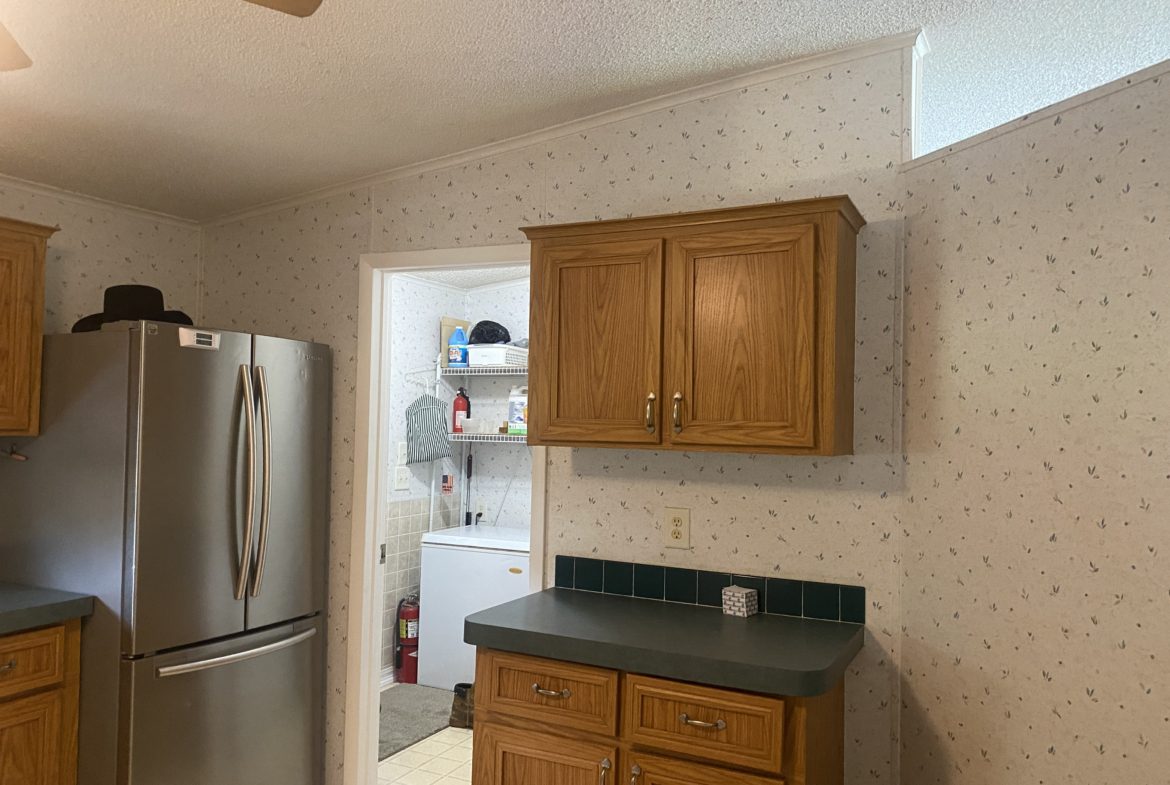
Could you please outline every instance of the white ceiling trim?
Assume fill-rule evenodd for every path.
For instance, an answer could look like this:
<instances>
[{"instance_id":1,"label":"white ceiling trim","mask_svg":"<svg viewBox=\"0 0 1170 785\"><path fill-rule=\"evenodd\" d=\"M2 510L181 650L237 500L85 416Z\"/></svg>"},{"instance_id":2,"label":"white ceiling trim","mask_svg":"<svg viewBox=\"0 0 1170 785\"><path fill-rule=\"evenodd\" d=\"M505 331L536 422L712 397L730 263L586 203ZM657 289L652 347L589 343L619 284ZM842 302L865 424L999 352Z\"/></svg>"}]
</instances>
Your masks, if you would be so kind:
<instances>
[{"instance_id":1,"label":"white ceiling trim","mask_svg":"<svg viewBox=\"0 0 1170 785\"><path fill-rule=\"evenodd\" d=\"M907 172L953 154L984 143L1027 126L1050 118L1107 97L1127 88L1160 77L1170 75L1170 58L1124 77L1050 105L928 154L905 162L898 168L902 172Z\"/></svg>"},{"instance_id":2,"label":"white ceiling trim","mask_svg":"<svg viewBox=\"0 0 1170 785\"><path fill-rule=\"evenodd\" d=\"M510 138L424 161L383 171L355 180L264 203L207 221L204 225L221 225L296 207L392 181L463 164L491 156L509 152L657 111L735 91L778 79L851 62L891 51L913 49L917 57L930 51L920 29L877 39L854 46L788 61L740 75L673 92Z\"/></svg>"},{"instance_id":3,"label":"white ceiling trim","mask_svg":"<svg viewBox=\"0 0 1170 785\"><path fill-rule=\"evenodd\" d=\"M8 175L0 174L0 187L7 186L30 192L45 198L56 199L86 206L132 214L138 217L161 223L185 227L199 227L201 222L97 197L26 180Z\"/></svg>"}]
</instances>

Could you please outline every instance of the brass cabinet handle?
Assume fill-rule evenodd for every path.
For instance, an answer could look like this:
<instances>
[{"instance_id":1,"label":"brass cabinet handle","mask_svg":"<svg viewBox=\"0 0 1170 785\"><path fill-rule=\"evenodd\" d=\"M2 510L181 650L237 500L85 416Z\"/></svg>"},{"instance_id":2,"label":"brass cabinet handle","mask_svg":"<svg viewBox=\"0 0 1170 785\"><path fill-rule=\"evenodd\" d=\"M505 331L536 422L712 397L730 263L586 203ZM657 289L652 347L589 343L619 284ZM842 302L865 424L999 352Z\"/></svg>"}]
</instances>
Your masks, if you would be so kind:
<instances>
[{"instance_id":1,"label":"brass cabinet handle","mask_svg":"<svg viewBox=\"0 0 1170 785\"><path fill-rule=\"evenodd\" d=\"M15 659L11 659L5 664L0 666L0 673L11 671L15 669L17 665L17 661Z\"/></svg>"},{"instance_id":2,"label":"brass cabinet handle","mask_svg":"<svg viewBox=\"0 0 1170 785\"><path fill-rule=\"evenodd\" d=\"M648 433L654 433L656 429L654 415L654 403L656 400L656 394L652 392L647 395L645 414L645 427Z\"/></svg>"},{"instance_id":3,"label":"brass cabinet handle","mask_svg":"<svg viewBox=\"0 0 1170 785\"><path fill-rule=\"evenodd\" d=\"M680 721L689 726L704 729L724 730L727 726L724 720L718 719L714 722L706 722L690 718L685 712L679 716Z\"/></svg>"},{"instance_id":4,"label":"brass cabinet handle","mask_svg":"<svg viewBox=\"0 0 1170 785\"><path fill-rule=\"evenodd\" d=\"M554 690L543 689L538 683L533 683L532 688L533 692L545 697L561 699L567 699L571 697L572 693L570 689L566 688L558 691Z\"/></svg>"},{"instance_id":5,"label":"brass cabinet handle","mask_svg":"<svg viewBox=\"0 0 1170 785\"><path fill-rule=\"evenodd\" d=\"M681 404L683 397L681 392L676 392L673 397L673 428L675 433L679 433L682 429Z\"/></svg>"},{"instance_id":6,"label":"brass cabinet handle","mask_svg":"<svg viewBox=\"0 0 1170 785\"><path fill-rule=\"evenodd\" d=\"M600 774L599 785L606 785L607 777L608 773L612 767L612 763L608 757L605 757L600 763Z\"/></svg>"},{"instance_id":7,"label":"brass cabinet handle","mask_svg":"<svg viewBox=\"0 0 1170 785\"><path fill-rule=\"evenodd\" d=\"M631 768L631 776L630 785L638 785L638 781L642 773L641 768L637 765L633 765Z\"/></svg>"}]
</instances>

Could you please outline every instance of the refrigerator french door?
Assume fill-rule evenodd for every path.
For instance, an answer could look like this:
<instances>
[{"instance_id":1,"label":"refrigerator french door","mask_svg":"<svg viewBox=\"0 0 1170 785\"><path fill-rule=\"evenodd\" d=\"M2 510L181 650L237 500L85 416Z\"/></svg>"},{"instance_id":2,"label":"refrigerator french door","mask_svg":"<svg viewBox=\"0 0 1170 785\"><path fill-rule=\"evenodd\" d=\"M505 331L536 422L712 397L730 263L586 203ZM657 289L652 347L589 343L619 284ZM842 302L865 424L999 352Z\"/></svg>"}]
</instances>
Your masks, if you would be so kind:
<instances>
[{"instance_id":1,"label":"refrigerator french door","mask_svg":"<svg viewBox=\"0 0 1170 785\"><path fill-rule=\"evenodd\" d=\"M124 604L122 690L120 780L128 785L268 785L316 785L320 779L323 700L322 668L328 478L330 352L321 345L236 333L143 322L131 354L131 421Z\"/></svg>"},{"instance_id":2,"label":"refrigerator french door","mask_svg":"<svg viewBox=\"0 0 1170 785\"><path fill-rule=\"evenodd\" d=\"M124 322L93 333L48 336L44 346L41 435L17 441L29 461L0 463L0 497L16 526L0 526L0 557L8 580L95 594L95 614L83 622L78 785L319 785L323 775L323 663L330 434L330 350L312 343L148 322Z\"/></svg>"},{"instance_id":3,"label":"refrigerator french door","mask_svg":"<svg viewBox=\"0 0 1170 785\"><path fill-rule=\"evenodd\" d=\"M263 336L145 323L132 356L130 407L137 412L137 432L131 435L131 465L138 467L131 480L125 603L125 654L142 655L256 629L323 610L328 486L330 352L325 346Z\"/></svg>"}]
</instances>

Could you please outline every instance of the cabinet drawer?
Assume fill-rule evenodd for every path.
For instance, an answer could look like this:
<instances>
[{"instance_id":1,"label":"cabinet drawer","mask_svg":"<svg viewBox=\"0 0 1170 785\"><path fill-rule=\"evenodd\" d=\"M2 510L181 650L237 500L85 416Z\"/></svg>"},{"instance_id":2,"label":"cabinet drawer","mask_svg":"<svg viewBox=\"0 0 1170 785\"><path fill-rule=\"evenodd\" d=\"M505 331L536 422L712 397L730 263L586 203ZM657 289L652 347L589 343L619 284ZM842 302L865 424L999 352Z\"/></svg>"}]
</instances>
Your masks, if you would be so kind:
<instances>
[{"instance_id":1,"label":"cabinet drawer","mask_svg":"<svg viewBox=\"0 0 1170 785\"><path fill-rule=\"evenodd\" d=\"M477 704L487 710L548 723L555 726L578 729L611 736L616 735L616 724L618 689L618 672L610 670L501 652L479 650L477 662Z\"/></svg>"},{"instance_id":2,"label":"cabinet drawer","mask_svg":"<svg viewBox=\"0 0 1170 785\"><path fill-rule=\"evenodd\" d=\"M625 755L622 773L626 780L619 777L616 782L622 785L627 781L631 785L783 785L784 780L760 776L678 759L635 752Z\"/></svg>"},{"instance_id":3,"label":"cabinet drawer","mask_svg":"<svg viewBox=\"0 0 1170 785\"><path fill-rule=\"evenodd\" d=\"M710 688L639 675L630 675L626 677L623 704L623 736L634 745L776 774L780 773L783 736L784 699Z\"/></svg>"},{"instance_id":4,"label":"cabinet drawer","mask_svg":"<svg viewBox=\"0 0 1170 785\"><path fill-rule=\"evenodd\" d=\"M0 698L59 684L64 680L64 626L55 626L0 638Z\"/></svg>"}]
</instances>

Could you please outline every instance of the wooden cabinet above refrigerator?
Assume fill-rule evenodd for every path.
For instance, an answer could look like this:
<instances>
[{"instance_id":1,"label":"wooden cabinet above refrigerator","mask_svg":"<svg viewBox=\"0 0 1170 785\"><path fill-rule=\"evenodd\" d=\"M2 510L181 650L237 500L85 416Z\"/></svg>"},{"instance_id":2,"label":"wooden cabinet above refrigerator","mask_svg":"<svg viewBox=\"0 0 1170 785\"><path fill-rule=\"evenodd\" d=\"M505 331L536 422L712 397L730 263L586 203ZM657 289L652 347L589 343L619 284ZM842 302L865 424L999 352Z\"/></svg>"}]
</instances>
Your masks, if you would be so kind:
<instances>
[{"instance_id":1,"label":"wooden cabinet above refrigerator","mask_svg":"<svg viewBox=\"0 0 1170 785\"><path fill-rule=\"evenodd\" d=\"M853 450L853 377L856 235L865 222L847 196L719 210L523 229L532 243L532 270L529 445L729 451L821 455L850 454Z\"/></svg>"}]
</instances>

